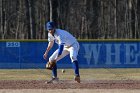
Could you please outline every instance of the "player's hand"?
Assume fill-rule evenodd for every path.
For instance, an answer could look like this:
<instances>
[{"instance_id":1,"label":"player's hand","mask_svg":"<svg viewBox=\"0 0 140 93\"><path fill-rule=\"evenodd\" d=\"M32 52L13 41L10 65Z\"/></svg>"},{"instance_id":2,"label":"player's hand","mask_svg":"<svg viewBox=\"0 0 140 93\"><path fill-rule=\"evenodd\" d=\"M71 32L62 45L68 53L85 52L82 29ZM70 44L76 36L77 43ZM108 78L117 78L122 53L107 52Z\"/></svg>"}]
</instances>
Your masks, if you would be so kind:
<instances>
[{"instance_id":1,"label":"player's hand","mask_svg":"<svg viewBox=\"0 0 140 93\"><path fill-rule=\"evenodd\" d=\"M47 53L44 53L43 57L46 61L48 54Z\"/></svg>"}]
</instances>

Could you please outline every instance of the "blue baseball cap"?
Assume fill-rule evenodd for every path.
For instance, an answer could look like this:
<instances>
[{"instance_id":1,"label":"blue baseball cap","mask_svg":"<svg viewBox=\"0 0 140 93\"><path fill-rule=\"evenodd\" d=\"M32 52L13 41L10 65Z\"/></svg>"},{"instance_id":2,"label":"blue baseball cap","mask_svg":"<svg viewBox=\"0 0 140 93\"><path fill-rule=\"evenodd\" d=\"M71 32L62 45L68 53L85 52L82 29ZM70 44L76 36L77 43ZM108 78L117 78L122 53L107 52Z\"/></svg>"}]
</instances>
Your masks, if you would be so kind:
<instances>
[{"instance_id":1,"label":"blue baseball cap","mask_svg":"<svg viewBox=\"0 0 140 93\"><path fill-rule=\"evenodd\" d=\"M55 28L55 26L54 22L47 22L46 27L47 30L50 30Z\"/></svg>"}]
</instances>

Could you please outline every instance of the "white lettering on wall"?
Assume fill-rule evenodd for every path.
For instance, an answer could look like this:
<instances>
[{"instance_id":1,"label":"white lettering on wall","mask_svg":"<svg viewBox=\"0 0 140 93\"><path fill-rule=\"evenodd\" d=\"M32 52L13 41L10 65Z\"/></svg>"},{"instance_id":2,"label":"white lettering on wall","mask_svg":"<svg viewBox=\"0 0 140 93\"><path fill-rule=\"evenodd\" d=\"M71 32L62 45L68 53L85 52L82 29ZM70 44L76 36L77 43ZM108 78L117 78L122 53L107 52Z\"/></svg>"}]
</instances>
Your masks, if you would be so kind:
<instances>
[{"instance_id":1,"label":"white lettering on wall","mask_svg":"<svg viewBox=\"0 0 140 93\"><path fill-rule=\"evenodd\" d=\"M91 60L92 62L91 58L94 57L95 63L96 64L97 64L99 56L99 55L101 44L96 45L98 44L83 44L82 46L84 47L85 51L84 59L85 57L87 59L87 63L90 64ZM92 55L93 53L93 57Z\"/></svg>"},{"instance_id":2,"label":"white lettering on wall","mask_svg":"<svg viewBox=\"0 0 140 93\"><path fill-rule=\"evenodd\" d=\"M136 53L137 51L137 45L135 44L127 44L126 47L126 63L124 64L137 64L138 60L138 55L140 55Z\"/></svg>"},{"instance_id":3,"label":"white lettering on wall","mask_svg":"<svg viewBox=\"0 0 140 93\"><path fill-rule=\"evenodd\" d=\"M93 44L89 43L91 44L84 44L86 43L82 44L84 52L83 56L86 60L88 65L92 63L90 62L94 62L95 65L99 63L101 60L106 64L107 65L113 65L113 64L119 65L123 64L121 65L127 64L125 65L138 64L138 62L140 58L140 54L139 47L140 45L134 43L130 44L122 43L101 43ZM106 59L104 60L101 59ZM103 52L104 51L106 52ZM102 56L103 55L105 56ZM103 58L104 57L106 58Z\"/></svg>"},{"instance_id":4,"label":"white lettering on wall","mask_svg":"<svg viewBox=\"0 0 140 93\"><path fill-rule=\"evenodd\" d=\"M116 45L112 44L106 44L106 48L107 52L106 57L107 55L106 61L107 59L106 64L121 64L120 61L120 48L121 44L114 44ZM114 55L114 59L113 61L113 57ZM113 50L115 51L112 51Z\"/></svg>"}]
</instances>

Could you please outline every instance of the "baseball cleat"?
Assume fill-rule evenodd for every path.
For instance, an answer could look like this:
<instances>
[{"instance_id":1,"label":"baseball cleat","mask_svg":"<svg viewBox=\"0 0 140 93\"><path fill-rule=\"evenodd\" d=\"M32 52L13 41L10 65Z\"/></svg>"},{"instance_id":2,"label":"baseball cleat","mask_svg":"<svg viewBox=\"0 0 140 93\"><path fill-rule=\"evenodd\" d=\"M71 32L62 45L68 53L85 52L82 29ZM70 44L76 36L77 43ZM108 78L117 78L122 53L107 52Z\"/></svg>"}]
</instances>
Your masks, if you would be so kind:
<instances>
[{"instance_id":1,"label":"baseball cleat","mask_svg":"<svg viewBox=\"0 0 140 93\"><path fill-rule=\"evenodd\" d=\"M74 79L77 83L80 83L80 76L75 76Z\"/></svg>"},{"instance_id":2,"label":"baseball cleat","mask_svg":"<svg viewBox=\"0 0 140 93\"><path fill-rule=\"evenodd\" d=\"M52 77L52 79L48 81L44 82L48 84L51 83L59 83L59 78L54 77L56 78Z\"/></svg>"}]
</instances>

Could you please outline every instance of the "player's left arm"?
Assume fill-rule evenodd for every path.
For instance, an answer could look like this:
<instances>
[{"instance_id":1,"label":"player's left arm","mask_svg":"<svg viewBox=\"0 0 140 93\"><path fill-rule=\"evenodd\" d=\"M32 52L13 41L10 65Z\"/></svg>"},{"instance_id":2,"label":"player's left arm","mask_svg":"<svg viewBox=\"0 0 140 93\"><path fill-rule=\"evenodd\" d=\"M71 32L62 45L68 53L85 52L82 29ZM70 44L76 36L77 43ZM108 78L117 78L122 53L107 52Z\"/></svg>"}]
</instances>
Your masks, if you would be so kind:
<instances>
[{"instance_id":1,"label":"player's left arm","mask_svg":"<svg viewBox=\"0 0 140 93\"><path fill-rule=\"evenodd\" d=\"M62 53L64 48L64 44L66 43L62 43L59 45L58 52L58 58Z\"/></svg>"},{"instance_id":2,"label":"player's left arm","mask_svg":"<svg viewBox=\"0 0 140 93\"><path fill-rule=\"evenodd\" d=\"M56 61L61 54L62 54L64 47L64 43L61 43L59 46L58 51L58 55L56 59L50 62L47 62L46 67L47 69L52 70L56 64Z\"/></svg>"},{"instance_id":3,"label":"player's left arm","mask_svg":"<svg viewBox=\"0 0 140 93\"><path fill-rule=\"evenodd\" d=\"M58 50L58 54L57 58L62 54L64 47L65 43L65 39L63 35L62 36L62 32L58 37L59 45Z\"/></svg>"}]
</instances>

